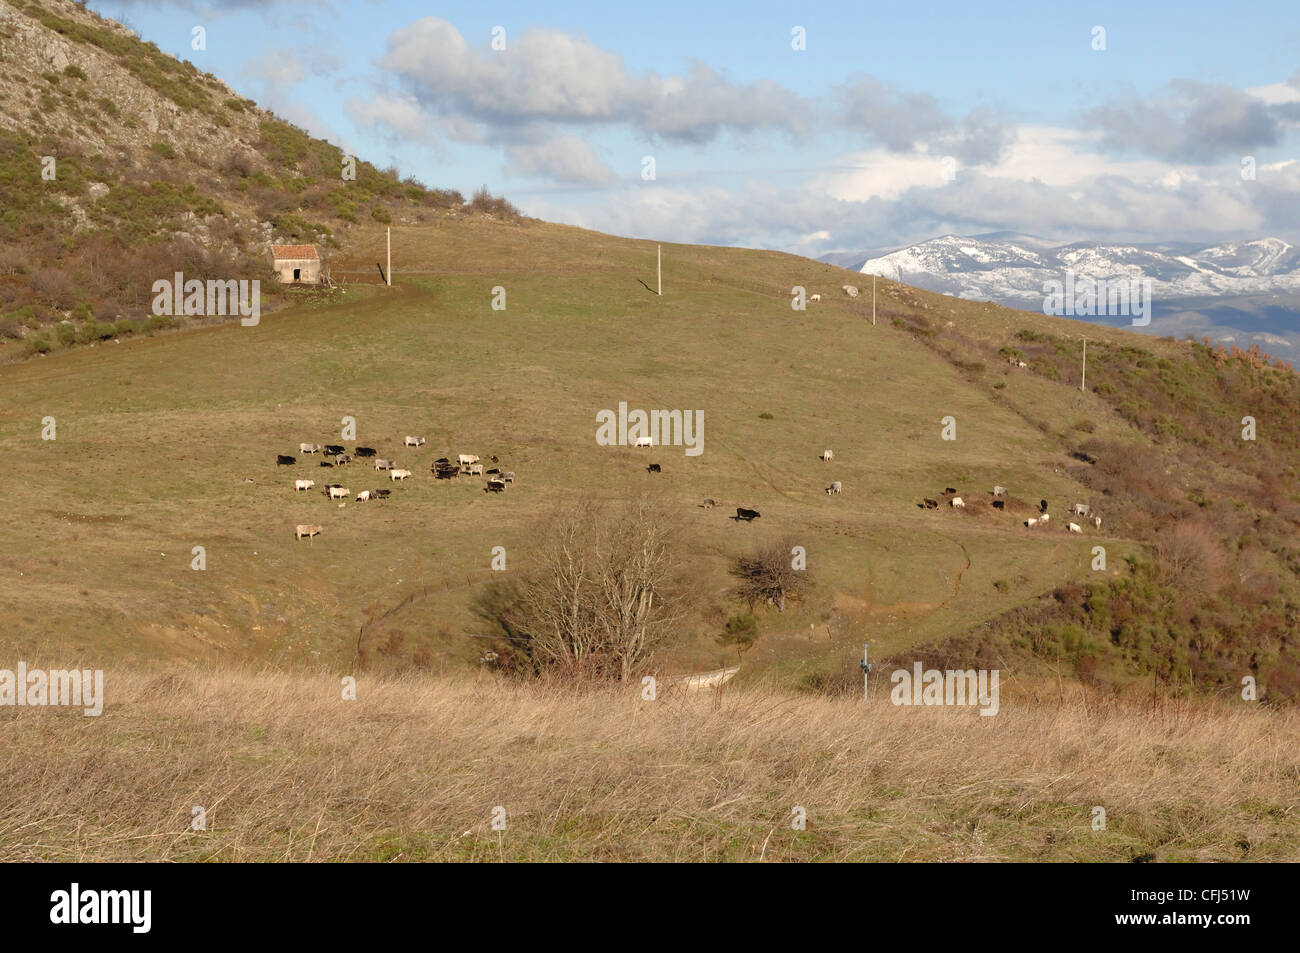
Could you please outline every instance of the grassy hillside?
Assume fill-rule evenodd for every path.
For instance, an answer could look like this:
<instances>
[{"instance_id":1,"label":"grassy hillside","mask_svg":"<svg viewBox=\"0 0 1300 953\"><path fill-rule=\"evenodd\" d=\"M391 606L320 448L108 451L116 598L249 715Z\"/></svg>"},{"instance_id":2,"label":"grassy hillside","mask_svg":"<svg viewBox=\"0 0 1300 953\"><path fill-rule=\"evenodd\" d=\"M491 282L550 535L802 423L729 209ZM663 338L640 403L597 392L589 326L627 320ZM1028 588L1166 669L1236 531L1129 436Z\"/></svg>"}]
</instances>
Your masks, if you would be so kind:
<instances>
[{"instance_id":1,"label":"grassy hillside","mask_svg":"<svg viewBox=\"0 0 1300 953\"><path fill-rule=\"evenodd\" d=\"M215 327L50 356L0 371L9 399L0 418L0 447L16 478L13 503L26 517L1 529L6 570L0 601L11 613L5 640L23 651L60 645L94 657L133 655L272 660L351 667L361 628L367 662L430 665L476 658L482 647L468 603L489 578L492 546L506 546L509 573L527 570L538 528L555 505L585 495L613 500L644 491L660 495L678 513L689 559L717 606L726 606L727 561L762 540L793 533L806 545L819 594L800 610L770 619L750 663L803 666L869 639L884 651L962 631L1070 579L1089 579L1090 546L1105 542L1113 575L1134 546L1120 525L1081 537L1023 530L1019 514L989 509L989 488L1000 482L1025 501L1082 499L1086 491L1065 472L1066 452L991 390L886 321L871 327L868 307L836 292L844 273L794 256L668 245L662 299L640 284L653 275L653 246L554 226L463 223L395 231L397 286L352 284L339 300L310 300L255 327ZM357 418L357 443L372 445L417 473L386 502L337 507L318 493L294 494L292 478L339 479L355 491L386 484L372 469L320 470L312 457L279 469L274 458L303 442L336 442L344 415ZM663 474L645 473L646 452L595 445L595 414L624 400L632 407L702 409L705 453L655 449ZM1096 397L1007 373L1007 389L1051 417L1092 416L1103 434L1127 429ZM520 476L508 494L488 497L479 482L437 483L427 472L432 458L462 452L496 455ZM707 614L683 634L674 664L711 667L727 661ZM965 512L920 510L916 503L955 485L976 503ZM799 283L827 297L804 313L791 310L788 290ZM326 531L311 543L294 541L293 525L319 521ZM751 526L726 519L736 506L755 506L764 516ZM382 233L349 261L362 276ZM944 415L958 418L958 440L940 439ZM207 549L207 570L189 569L194 545ZM400 448L406 432L429 438L417 452ZM45 416L57 419L57 440L40 440ZM506 288L507 310L490 309L496 286ZM881 284L882 303L910 292ZM822 492L832 478L847 488L836 498ZM704 495L723 502L715 511L697 508ZM832 465L817 459L826 446L837 452Z\"/></svg>"},{"instance_id":2,"label":"grassy hillside","mask_svg":"<svg viewBox=\"0 0 1300 953\"><path fill-rule=\"evenodd\" d=\"M490 679L360 679L356 701L341 702L338 678L279 674L148 672L118 668L106 675L109 706L98 720L67 711L0 710L8 743L0 754L0 860L329 861L511 860L898 861L1300 861L1296 712L1182 703L1144 709L1072 697L1060 706L1006 698L999 716L986 719L969 710L894 707L880 694L869 704L753 688L713 698L664 696L645 703L633 689L570 691ZM206 830L191 829L196 805L206 811ZM805 809L806 829L791 829L796 806ZM504 808L505 830L491 829L496 807ZM1094 830L1097 807L1105 809L1105 830Z\"/></svg>"}]
</instances>

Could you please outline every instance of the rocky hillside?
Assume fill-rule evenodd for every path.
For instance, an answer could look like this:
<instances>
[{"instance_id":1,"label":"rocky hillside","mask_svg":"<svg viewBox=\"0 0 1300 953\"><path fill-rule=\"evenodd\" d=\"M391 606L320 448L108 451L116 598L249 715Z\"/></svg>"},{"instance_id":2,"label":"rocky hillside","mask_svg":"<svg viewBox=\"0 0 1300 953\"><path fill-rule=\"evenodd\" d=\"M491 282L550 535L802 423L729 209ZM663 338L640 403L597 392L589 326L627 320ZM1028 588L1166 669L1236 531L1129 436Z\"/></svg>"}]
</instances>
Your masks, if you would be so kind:
<instances>
[{"instance_id":1,"label":"rocky hillside","mask_svg":"<svg viewBox=\"0 0 1300 953\"><path fill-rule=\"evenodd\" d=\"M163 52L121 25L65 0L0 0L0 187L6 199L0 217L0 354L28 353L167 326L172 319L148 314L151 282L180 269L189 277L269 277L266 245L272 242L315 242L326 252L345 246L352 226L363 221L418 223L439 216L477 214L514 218L510 204L481 192L468 204L459 192L438 190L357 159L354 178L345 178L343 153L240 97L217 78Z\"/></svg>"}]
</instances>

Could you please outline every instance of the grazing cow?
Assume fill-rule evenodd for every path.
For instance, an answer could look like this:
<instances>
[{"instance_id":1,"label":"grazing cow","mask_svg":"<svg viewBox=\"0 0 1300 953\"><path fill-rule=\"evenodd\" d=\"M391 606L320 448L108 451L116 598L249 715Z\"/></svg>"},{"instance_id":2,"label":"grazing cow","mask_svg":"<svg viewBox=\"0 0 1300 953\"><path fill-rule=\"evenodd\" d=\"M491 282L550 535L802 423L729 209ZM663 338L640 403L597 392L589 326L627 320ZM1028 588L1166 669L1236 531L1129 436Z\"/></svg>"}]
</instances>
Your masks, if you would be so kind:
<instances>
[{"instance_id":1,"label":"grazing cow","mask_svg":"<svg viewBox=\"0 0 1300 953\"><path fill-rule=\"evenodd\" d=\"M326 467L330 468L334 467L334 463L330 462L331 461L322 460L319 465L321 467Z\"/></svg>"},{"instance_id":2,"label":"grazing cow","mask_svg":"<svg viewBox=\"0 0 1300 953\"><path fill-rule=\"evenodd\" d=\"M434 463L435 465L440 464L449 464L450 462L447 457L442 457L435 460Z\"/></svg>"},{"instance_id":3,"label":"grazing cow","mask_svg":"<svg viewBox=\"0 0 1300 953\"><path fill-rule=\"evenodd\" d=\"M744 508L737 508L735 519L737 521L743 520L750 523L754 518L759 518L761 514L755 510Z\"/></svg>"},{"instance_id":4,"label":"grazing cow","mask_svg":"<svg viewBox=\"0 0 1300 953\"><path fill-rule=\"evenodd\" d=\"M374 469L378 471L381 470L392 470L395 466L394 461L380 458L376 460Z\"/></svg>"},{"instance_id":5,"label":"grazing cow","mask_svg":"<svg viewBox=\"0 0 1300 953\"><path fill-rule=\"evenodd\" d=\"M716 505L716 501L711 498L705 498L700 506L704 508L712 508Z\"/></svg>"},{"instance_id":6,"label":"grazing cow","mask_svg":"<svg viewBox=\"0 0 1300 953\"><path fill-rule=\"evenodd\" d=\"M318 524L298 524L296 527L296 539L310 538L321 533L323 527Z\"/></svg>"},{"instance_id":7,"label":"grazing cow","mask_svg":"<svg viewBox=\"0 0 1300 953\"><path fill-rule=\"evenodd\" d=\"M1048 502L1045 498L1040 501L1040 512L1046 512L1048 508Z\"/></svg>"},{"instance_id":8,"label":"grazing cow","mask_svg":"<svg viewBox=\"0 0 1300 953\"><path fill-rule=\"evenodd\" d=\"M858 295L858 290L856 286L846 285L842 287L842 291L851 298L856 298Z\"/></svg>"},{"instance_id":9,"label":"grazing cow","mask_svg":"<svg viewBox=\"0 0 1300 953\"><path fill-rule=\"evenodd\" d=\"M821 298L820 293L811 295L809 300L816 302L820 302Z\"/></svg>"},{"instance_id":10,"label":"grazing cow","mask_svg":"<svg viewBox=\"0 0 1300 953\"><path fill-rule=\"evenodd\" d=\"M299 448L300 452L305 453L314 453L320 451L321 446L316 444L300 443Z\"/></svg>"},{"instance_id":11,"label":"grazing cow","mask_svg":"<svg viewBox=\"0 0 1300 953\"><path fill-rule=\"evenodd\" d=\"M377 451L373 448L358 446L355 450L355 455L359 458L370 457L374 457Z\"/></svg>"},{"instance_id":12,"label":"grazing cow","mask_svg":"<svg viewBox=\"0 0 1300 953\"><path fill-rule=\"evenodd\" d=\"M1028 366L1027 363L1022 360L1017 360L1017 368L1025 368Z\"/></svg>"},{"instance_id":13,"label":"grazing cow","mask_svg":"<svg viewBox=\"0 0 1300 953\"><path fill-rule=\"evenodd\" d=\"M292 465L296 463L296 458L288 455L277 455L277 459L276 462L278 466Z\"/></svg>"},{"instance_id":14,"label":"grazing cow","mask_svg":"<svg viewBox=\"0 0 1300 953\"><path fill-rule=\"evenodd\" d=\"M1089 505L1080 503L1075 503L1071 508L1071 513L1074 515L1087 517L1091 515L1091 509Z\"/></svg>"},{"instance_id":15,"label":"grazing cow","mask_svg":"<svg viewBox=\"0 0 1300 953\"><path fill-rule=\"evenodd\" d=\"M1038 524L1039 520L1036 518L1029 518L1024 521L1024 525L1028 528L1033 528Z\"/></svg>"},{"instance_id":16,"label":"grazing cow","mask_svg":"<svg viewBox=\"0 0 1300 953\"><path fill-rule=\"evenodd\" d=\"M1078 524L1071 522L1067 523L1067 530L1071 533L1082 533L1082 528Z\"/></svg>"},{"instance_id":17,"label":"grazing cow","mask_svg":"<svg viewBox=\"0 0 1300 953\"><path fill-rule=\"evenodd\" d=\"M1101 516L1095 516L1091 519L1095 528L1100 529L1102 524Z\"/></svg>"},{"instance_id":18,"label":"grazing cow","mask_svg":"<svg viewBox=\"0 0 1300 953\"><path fill-rule=\"evenodd\" d=\"M371 498L371 493L370 489L365 491L361 491L356 497L356 501L369 501Z\"/></svg>"},{"instance_id":19,"label":"grazing cow","mask_svg":"<svg viewBox=\"0 0 1300 953\"><path fill-rule=\"evenodd\" d=\"M1046 523L1050 521L1050 514L1045 512L1040 516L1039 521L1043 523Z\"/></svg>"},{"instance_id":20,"label":"grazing cow","mask_svg":"<svg viewBox=\"0 0 1300 953\"><path fill-rule=\"evenodd\" d=\"M1005 501L1001 500L995 500L992 504L994 508L999 510L1004 509L1005 505Z\"/></svg>"},{"instance_id":21,"label":"grazing cow","mask_svg":"<svg viewBox=\"0 0 1300 953\"><path fill-rule=\"evenodd\" d=\"M294 480L294 487L295 491L303 491L308 490L315 485L315 481L309 480Z\"/></svg>"},{"instance_id":22,"label":"grazing cow","mask_svg":"<svg viewBox=\"0 0 1300 953\"><path fill-rule=\"evenodd\" d=\"M512 471L506 471L501 475L505 482L509 483L513 483L515 479L515 473Z\"/></svg>"},{"instance_id":23,"label":"grazing cow","mask_svg":"<svg viewBox=\"0 0 1300 953\"><path fill-rule=\"evenodd\" d=\"M323 450L324 455L337 456L344 453L346 449L342 446L336 445L326 445Z\"/></svg>"},{"instance_id":24,"label":"grazing cow","mask_svg":"<svg viewBox=\"0 0 1300 953\"><path fill-rule=\"evenodd\" d=\"M647 435L643 437L638 437L633 445L638 448L643 447L653 447L653 439Z\"/></svg>"},{"instance_id":25,"label":"grazing cow","mask_svg":"<svg viewBox=\"0 0 1300 953\"><path fill-rule=\"evenodd\" d=\"M484 474L484 464L472 464L465 468L464 471L468 475L472 476Z\"/></svg>"},{"instance_id":26,"label":"grazing cow","mask_svg":"<svg viewBox=\"0 0 1300 953\"><path fill-rule=\"evenodd\" d=\"M923 498L923 505L925 509L936 509L939 505L938 501L928 498Z\"/></svg>"},{"instance_id":27,"label":"grazing cow","mask_svg":"<svg viewBox=\"0 0 1300 953\"><path fill-rule=\"evenodd\" d=\"M458 464L464 466L474 464L480 460L479 456L470 454L460 454L458 457Z\"/></svg>"},{"instance_id":28,"label":"grazing cow","mask_svg":"<svg viewBox=\"0 0 1300 953\"><path fill-rule=\"evenodd\" d=\"M456 466L449 466L445 467L438 467L435 471L435 478L441 480L452 479L458 476L460 472L460 467Z\"/></svg>"},{"instance_id":29,"label":"grazing cow","mask_svg":"<svg viewBox=\"0 0 1300 953\"><path fill-rule=\"evenodd\" d=\"M996 497L1003 497L1007 495L1007 489L1004 487L999 485L995 485L993 489L993 495Z\"/></svg>"},{"instance_id":30,"label":"grazing cow","mask_svg":"<svg viewBox=\"0 0 1300 953\"><path fill-rule=\"evenodd\" d=\"M954 496L949 502L951 507L956 508L964 508L965 504L962 498L958 496Z\"/></svg>"},{"instance_id":31,"label":"grazing cow","mask_svg":"<svg viewBox=\"0 0 1300 953\"><path fill-rule=\"evenodd\" d=\"M403 480L411 476L411 471L404 469L394 469L389 472L390 480L394 481Z\"/></svg>"},{"instance_id":32,"label":"grazing cow","mask_svg":"<svg viewBox=\"0 0 1300 953\"><path fill-rule=\"evenodd\" d=\"M829 450L825 450L821 458L824 462L829 462L833 461L834 457L833 451L828 449Z\"/></svg>"},{"instance_id":33,"label":"grazing cow","mask_svg":"<svg viewBox=\"0 0 1300 953\"><path fill-rule=\"evenodd\" d=\"M484 492L502 492L506 489L506 485L504 481L496 479L493 479L488 481Z\"/></svg>"},{"instance_id":34,"label":"grazing cow","mask_svg":"<svg viewBox=\"0 0 1300 953\"><path fill-rule=\"evenodd\" d=\"M332 486L328 488L329 499L343 499L350 495L350 490L341 486Z\"/></svg>"},{"instance_id":35,"label":"grazing cow","mask_svg":"<svg viewBox=\"0 0 1300 953\"><path fill-rule=\"evenodd\" d=\"M829 487L827 487L825 492L828 494L839 494L842 490L842 481L833 481Z\"/></svg>"},{"instance_id":36,"label":"grazing cow","mask_svg":"<svg viewBox=\"0 0 1300 953\"><path fill-rule=\"evenodd\" d=\"M946 487L944 493L950 495L957 494L956 488Z\"/></svg>"},{"instance_id":37,"label":"grazing cow","mask_svg":"<svg viewBox=\"0 0 1300 953\"><path fill-rule=\"evenodd\" d=\"M422 437L407 435L404 439L404 445L410 447L416 447L426 445L426 439Z\"/></svg>"},{"instance_id":38,"label":"grazing cow","mask_svg":"<svg viewBox=\"0 0 1300 953\"><path fill-rule=\"evenodd\" d=\"M662 473L661 465L656 463L652 463L647 466L647 473Z\"/></svg>"},{"instance_id":39,"label":"grazing cow","mask_svg":"<svg viewBox=\"0 0 1300 953\"><path fill-rule=\"evenodd\" d=\"M500 463L499 462L499 460L497 456L493 455L491 456L490 457L490 461L494 464Z\"/></svg>"},{"instance_id":40,"label":"grazing cow","mask_svg":"<svg viewBox=\"0 0 1300 953\"><path fill-rule=\"evenodd\" d=\"M335 463L338 465L344 465L349 463L352 461L352 457L345 453L335 456Z\"/></svg>"},{"instance_id":41,"label":"grazing cow","mask_svg":"<svg viewBox=\"0 0 1300 953\"><path fill-rule=\"evenodd\" d=\"M495 467L486 470L486 475L499 475L501 472L499 468Z\"/></svg>"}]
</instances>

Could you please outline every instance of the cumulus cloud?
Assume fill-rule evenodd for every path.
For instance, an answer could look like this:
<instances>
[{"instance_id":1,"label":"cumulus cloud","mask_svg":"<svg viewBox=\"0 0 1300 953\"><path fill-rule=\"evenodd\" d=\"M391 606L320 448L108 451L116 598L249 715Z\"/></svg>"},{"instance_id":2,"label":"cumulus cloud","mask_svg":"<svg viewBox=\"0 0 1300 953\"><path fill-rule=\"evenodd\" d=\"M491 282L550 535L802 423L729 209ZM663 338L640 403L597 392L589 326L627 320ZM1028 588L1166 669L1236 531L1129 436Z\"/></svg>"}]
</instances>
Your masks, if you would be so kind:
<instances>
[{"instance_id":1,"label":"cumulus cloud","mask_svg":"<svg viewBox=\"0 0 1300 953\"><path fill-rule=\"evenodd\" d=\"M541 177L564 183L597 185L608 183L613 177L609 169L599 158L591 145L581 138L564 135L539 144L511 146L507 151L509 170L520 175Z\"/></svg>"},{"instance_id":2,"label":"cumulus cloud","mask_svg":"<svg viewBox=\"0 0 1300 953\"><path fill-rule=\"evenodd\" d=\"M1136 152L1175 162L1209 162L1250 153L1260 148L1278 145L1281 125L1296 118L1294 109L1285 103L1269 103L1245 90L1233 87L1178 80L1172 84L1173 94L1163 99L1106 104L1088 111L1084 118L1087 125L1103 132L1102 146L1115 151Z\"/></svg>"},{"instance_id":3,"label":"cumulus cloud","mask_svg":"<svg viewBox=\"0 0 1300 953\"><path fill-rule=\"evenodd\" d=\"M975 109L960 121L950 118L931 95L901 91L874 77L857 77L834 91L840 120L846 128L860 132L889 151L897 153L922 151L946 154L972 165L997 161L1014 134L990 109Z\"/></svg>"},{"instance_id":4,"label":"cumulus cloud","mask_svg":"<svg viewBox=\"0 0 1300 953\"><path fill-rule=\"evenodd\" d=\"M649 136L706 144L724 131L778 130L797 135L809 127L811 109L801 97L767 80L739 86L702 64L694 63L684 75L662 77L652 71L634 76L619 55L598 48L588 40L551 29L532 29L509 41L505 52L471 48L460 32L445 19L425 17L391 35L381 66L396 76L427 110L437 115L456 115L500 130L536 121L592 127L620 123Z\"/></svg>"}]
</instances>

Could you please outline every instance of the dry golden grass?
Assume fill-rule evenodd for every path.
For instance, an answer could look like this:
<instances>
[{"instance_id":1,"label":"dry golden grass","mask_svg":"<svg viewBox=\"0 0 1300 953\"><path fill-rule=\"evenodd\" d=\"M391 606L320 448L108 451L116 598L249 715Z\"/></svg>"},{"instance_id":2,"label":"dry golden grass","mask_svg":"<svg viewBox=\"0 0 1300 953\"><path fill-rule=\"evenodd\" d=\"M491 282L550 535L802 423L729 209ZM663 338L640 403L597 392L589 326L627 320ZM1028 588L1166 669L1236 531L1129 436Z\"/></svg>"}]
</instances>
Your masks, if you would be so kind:
<instances>
[{"instance_id":1,"label":"dry golden grass","mask_svg":"<svg viewBox=\"0 0 1300 953\"><path fill-rule=\"evenodd\" d=\"M1300 715L1257 708L1170 703L1156 710L1076 704L1035 706L1004 696L997 717L979 717L974 709L895 708L882 696L868 703L749 688L645 702L633 688L570 689L468 677L360 681L357 701L344 702L336 676L216 671L187 674L109 671L105 712L99 719L60 709L0 709L6 743L0 758L0 860L809 860L1129 860L1145 854L1160 860L1300 859ZM1091 830L1092 806L1106 807L1107 830ZM207 831L189 829L194 805L207 811ZM506 830L494 832L490 821L495 805L506 808ZM807 830L791 830L796 805L807 811Z\"/></svg>"}]
</instances>

